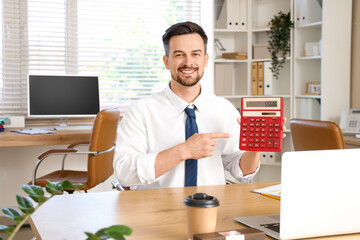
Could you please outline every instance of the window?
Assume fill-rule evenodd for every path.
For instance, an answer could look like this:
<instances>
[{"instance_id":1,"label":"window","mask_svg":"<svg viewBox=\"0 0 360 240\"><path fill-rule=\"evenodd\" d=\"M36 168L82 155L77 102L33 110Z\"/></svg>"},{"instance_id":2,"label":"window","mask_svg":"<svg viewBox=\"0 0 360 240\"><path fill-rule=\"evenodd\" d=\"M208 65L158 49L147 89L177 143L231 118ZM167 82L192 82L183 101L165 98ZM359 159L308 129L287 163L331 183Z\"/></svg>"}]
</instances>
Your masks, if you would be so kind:
<instances>
[{"instance_id":1,"label":"window","mask_svg":"<svg viewBox=\"0 0 360 240\"><path fill-rule=\"evenodd\" d=\"M123 111L134 101L140 98L163 89L169 80L169 74L165 69L162 61L163 49L161 37L167 27L177 22L189 20L200 23L200 0L180 0L176 1L162 0L59 0L29 0L25 1L2 0L1 23L2 44L0 51L0 115L9 114L26 115L27 109L26 84L27 74L61 74L98 75L100 79L101 102L103 107L118 107Z\"/></svg>"}]
</instances>

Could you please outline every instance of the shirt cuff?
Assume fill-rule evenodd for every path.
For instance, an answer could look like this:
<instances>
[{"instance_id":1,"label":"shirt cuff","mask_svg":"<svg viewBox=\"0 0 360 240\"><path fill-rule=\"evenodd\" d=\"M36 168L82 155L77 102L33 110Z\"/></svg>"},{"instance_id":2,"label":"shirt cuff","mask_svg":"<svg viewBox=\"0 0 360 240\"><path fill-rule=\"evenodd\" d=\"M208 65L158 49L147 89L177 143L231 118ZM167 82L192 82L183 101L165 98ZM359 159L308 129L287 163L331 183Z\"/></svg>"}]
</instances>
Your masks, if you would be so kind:
<instances>
[{"instance_id":1,"label":"shirt cuff","mask_svg":"<svg viewBox=\"0 0 360 240\"><path fill-rule=\"evenodd\" d=\"M150 154L145 154L140 157L137 162L137 173L141 183L151 183L155 181L155 160L158 153L148 153Z\"/></svg>"},{"instance_id":2,"label":"shirt cuff","mask_svg":"<svg viewBox=\"0 0 360 240\"><path fill-rule=\"evenodd\" d=\"M244 175L241 169L239 164L241 159L237 159L236 162L236 166L238 166L234 168L234 177L241 182L247 182L253 179L254 176L256 175L260 168L260 161L256 170L252 173L245 176Z\"/></svg>"}]
</instances>

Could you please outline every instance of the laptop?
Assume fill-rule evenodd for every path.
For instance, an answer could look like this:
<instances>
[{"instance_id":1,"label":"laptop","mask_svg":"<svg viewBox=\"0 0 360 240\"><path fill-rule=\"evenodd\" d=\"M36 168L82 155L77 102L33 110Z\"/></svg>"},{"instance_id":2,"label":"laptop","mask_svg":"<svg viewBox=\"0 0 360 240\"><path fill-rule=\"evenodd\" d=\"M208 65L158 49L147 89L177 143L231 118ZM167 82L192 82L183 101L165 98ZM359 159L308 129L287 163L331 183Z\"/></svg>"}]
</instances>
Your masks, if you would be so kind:
<instances>
[{"instance_id":1,"label":"laptop","mask_svg":"<svg viewBox=\"0 0 360 240\"><path fill-rule=\"evenodd\" d=\"M264 231L267 235L276 239L293 239L355 233L360 232L360 149L345 149L341 150L329 150L309 151L287 152L282 155L281 186L280 215L269 215L236 217L235 220L245 225Z\"/></svg>"}]
</instances>

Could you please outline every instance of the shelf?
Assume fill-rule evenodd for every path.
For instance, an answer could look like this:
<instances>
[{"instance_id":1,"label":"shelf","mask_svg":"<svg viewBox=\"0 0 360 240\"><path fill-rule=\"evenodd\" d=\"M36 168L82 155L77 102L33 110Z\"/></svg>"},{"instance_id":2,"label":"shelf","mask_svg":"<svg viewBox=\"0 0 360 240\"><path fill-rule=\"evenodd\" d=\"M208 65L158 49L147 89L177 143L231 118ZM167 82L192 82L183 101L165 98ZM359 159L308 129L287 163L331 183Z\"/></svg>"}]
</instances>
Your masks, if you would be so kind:
<instances>
[{"instance_id":1,"label":"shelf","mask_svg":"<svg viewBox=\"0 0 360 240\"><path fill-rule=\"evenodd\" d=\"M321 56L310 56L308 57L296 57L296 60L315 60L320 59L323 57Z\"/></svg>"},{"instance_id":2,"label":"shelf","mask_svg":"<svg viewBox=\"0 0 360 240\"><path fill-rule=\"evenodd\" d=\"M220 29L214 29L214 32L217 33L246 33L249 31L245 30L236 30Z\"/></svg>"},{"instance_id":3,"label":"shelf","mask_svg":"<svg viewBox=\"0 0 360 240\"><path fill-rule=\"evenodd\" d=\"M217 58L219 59L215 59L214 62L217 63L246 63L249 61L247 60L239 60L231 59Z\"/></svg>"},{"instance_id":4,"label":"shelf","mask_svg":"<svg viewBox=\"0 0 360 240\"><path fill-rule=\"evenodd\" d=\"M221 97L229 99L233 99L237 98L248 97L247 95L229 95L225 96L221 96Z\"/></svg>"},{"instance_id":5,"label":"shelf","mask_svg":"<svg viewBox=\"0 0 360 240\"><path fill-rule=\"evenodd\" d=\"M268 61L271 62L272 61L271 58L267 58L265 59L253 59L250 61L255 62L263 62L264 60L264 62ZM291 60L291 57L287 57L286 60L287 61Z\"/></svg>"},{"instance_id":6,"label":"shelf","mask_svg":"<svg viewBox=\"0 0 360 240\"><path fill-rule=\"evenodd\" d=\"M311 23L309 24L296 26L296 28L321 28L322 26L322 22L320 21L318 22Z\"/></svg>"},{"instance_id":7,"label":"shelf","mask_svg":"<svg viewBox=\"0 0 360 240\"><path fill-rule=\"evenodd\" d=\"M270 28L259 28L257 29L253 29L250 31L255 32L265 32L270 31Z\"/></svg>"},{"instance_id":8,"label":"shelf","mask_svg":"<svg viewBox=\"0 0 360 240\"><path fill-rule=\"evenodd\" d=\"M302 98L317 99L321 99L321 95L297 95L296 98Z\"/></svg>"}]
</instances>

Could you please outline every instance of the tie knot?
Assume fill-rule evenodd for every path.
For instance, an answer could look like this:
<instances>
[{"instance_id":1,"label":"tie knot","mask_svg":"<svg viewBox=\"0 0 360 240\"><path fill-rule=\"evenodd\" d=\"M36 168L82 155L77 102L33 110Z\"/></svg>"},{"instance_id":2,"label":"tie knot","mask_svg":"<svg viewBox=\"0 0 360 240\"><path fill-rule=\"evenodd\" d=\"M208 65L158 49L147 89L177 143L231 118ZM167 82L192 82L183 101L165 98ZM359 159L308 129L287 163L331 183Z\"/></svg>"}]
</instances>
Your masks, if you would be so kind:
<instances>
[{"instance_id":1,"label":"tie knot","mask_svg":"<svg viewBox=\"0 0 360 240\"><path fill-rule=\"evenodd\" d=\"M185 110L185 111L187 115L187 116L191 117L196 118L195 113L195 109L189 108L187 107Z\"/></svg>"}]
</instances>

